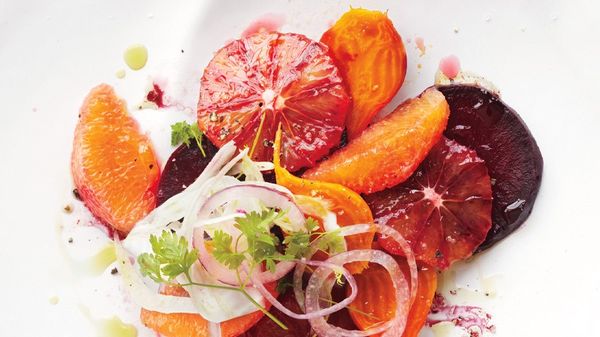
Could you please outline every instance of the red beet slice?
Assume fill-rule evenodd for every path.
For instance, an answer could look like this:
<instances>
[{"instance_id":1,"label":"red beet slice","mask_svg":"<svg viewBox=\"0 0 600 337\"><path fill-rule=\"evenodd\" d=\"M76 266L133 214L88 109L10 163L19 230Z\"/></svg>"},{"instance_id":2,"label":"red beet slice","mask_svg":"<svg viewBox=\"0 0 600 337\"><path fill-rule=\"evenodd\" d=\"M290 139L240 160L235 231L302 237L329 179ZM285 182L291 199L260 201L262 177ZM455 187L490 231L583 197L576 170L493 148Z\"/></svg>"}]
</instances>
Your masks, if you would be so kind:
<instances>
[{"instance_id":1,"label":"red beet slice","mask_svg":"<svg viewBox=\"0 0 600 337\"><path fill-rule=\"evenodd\" d=\"M445 135L475 150L480 157L485 161L492 179L493 203L492 210L492 228L483 244L479 247L479 251L485 250L517 229L530 215L541 183L543 167L543 158L533 136L519 115L498 97L485 89L469 85L450 85L437 88L446 96L451 112Z\"/></svg>"},{"instance_id":2,"label":"red beet slice","mask_svg":"<svg viewBox=\"0 0 600 337\"><path fill-rule=\"evenodd\" d=\"M206 167L218 150L209 140L203 138L203 148L207 156L204 157L198 146L193 140L189 146L183 144L174 151L169 158L162 174L159 184L157 198L157 206L163 203L172 196L181 192L188 186L193 183Z\"/></svg>"},{"instance_id":3,"label":"red beet slice","mask_svg":"<svg viewBox=\"0 0 600 337\"><path fill-rule=\"evenodd\" d=\"M455 261L469 257L484 240L491 226L491 183L486 166L473 150L444 137L432 149L430 153L411 177L403 183L386 190L365 196L365 200L369 204L376 222L390 226L397 230L406 238L414 252L417 259L437 268L444 269L448 267ZM402 251L396 241L387 237L380 237L378 241L385 250L393 254L401 255Z\"/></svg>"}]
</instances>

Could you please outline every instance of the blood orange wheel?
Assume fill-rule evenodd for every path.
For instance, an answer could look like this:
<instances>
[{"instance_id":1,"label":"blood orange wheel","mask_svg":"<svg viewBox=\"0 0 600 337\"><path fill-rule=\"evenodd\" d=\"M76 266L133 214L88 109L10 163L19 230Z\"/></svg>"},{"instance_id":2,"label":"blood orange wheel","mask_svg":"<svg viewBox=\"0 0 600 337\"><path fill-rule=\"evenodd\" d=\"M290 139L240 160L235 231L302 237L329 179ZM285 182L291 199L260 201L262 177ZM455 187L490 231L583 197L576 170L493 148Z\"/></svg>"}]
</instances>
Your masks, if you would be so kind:
<instances>
[{"instance_id":1,"label":"blood orange wheel","mask_svg":"<svg viewBox=\"0 0 600 337\"><path fill-rule=\"evenodd\" d=\"M479 158L474 151L451 140L444 138L433 147L430 153L417 170L407 181L390 189L369 195L365 199L371 208L376 222L386 224L395 228L408 240L418 260L441 269L447 268L452 262L469 257L484 240L491 227L491 211L492 201L491 182L484 161ZM378 241L385 250L395 254L401 254L401 250L393 239L382 237Z\"/></svg>"},{"instance_id":2,"label":"blood orange wheel","mask_svg":"<svg viewBox=\"0 0 600 337\"><path fill-rule=\"evenodd\" d=\"M201 81L200 98L198 106L198 125L213 143L219 147L233 139L238 147L248 146L253 160L272 160L272 146L277 126L282 123L282 165L291 171L311 166L328 153L330 149L339 143L350 104L350 99L343 85L341 75L328 54L328 47L299 34L261 33L243 39L235 40L217 52L205 70Z\"/></svg>"}]
</instances>

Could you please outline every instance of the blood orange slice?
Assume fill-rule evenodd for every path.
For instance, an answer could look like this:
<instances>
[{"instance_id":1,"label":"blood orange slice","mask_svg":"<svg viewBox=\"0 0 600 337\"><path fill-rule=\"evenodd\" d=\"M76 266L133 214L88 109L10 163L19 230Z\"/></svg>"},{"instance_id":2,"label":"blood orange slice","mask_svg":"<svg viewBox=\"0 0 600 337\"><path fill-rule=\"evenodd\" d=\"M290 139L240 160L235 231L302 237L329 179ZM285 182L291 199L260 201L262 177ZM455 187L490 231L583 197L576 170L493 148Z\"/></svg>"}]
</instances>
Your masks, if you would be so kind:
<instances>
[{"instance_id":1,"label":"blood orange slice","mask_svg":"<svg viewBox=\"0 0 600 337\"><path fill-rule=\"evenodd\" d=\"M141 133L135 120L128 115L125 102L117 97L113 89L107 85L101 85L91 90L81 108L79 120L75 132L71 164L72 175L76 187L83 200L94 216L122 233L128 233L137 221L143 217L155 207L156 199L156 189L160 173L158 164L151 143L147 137Z\"/></svg>"},{"instance_id":2,"label":"blood orange slice","mask_svg":"<svg viewBox=\"0 0 600 337\"><path fill-rule=\"evenodd\" d=\"M233 139L238 147L248 146L253 160L271 160L273 151L272 145L276 129L281 122L283 127L282 147L282 164L290 171L312 166L340 141L350 103L350 99L342 83L341 75L328 54L328 47L299 34L262 33L232 42L218 51L205 70L201 82L200 98L198 106L198 125L213 143L219 147Z\"/></svg>"},{"instance_id":3,"label":"blood orange slice","mask_svg":"<svg viewBox=\"0 0 600 337\"><path fill-rule=\"evenodd\" d=\"M485 241L477 250L482 250L490 247L511 233L523 224L531 212L541 184L543 169L543 158L535 140L525 123L518 114L498 97L486 89L469 85L449 85L438 88L445 96L452 111L445 134L448 137L475 149L480 157L484 159L494 182L492 189L494 198L492 211L493 225Z\"/></svg>"},{"instance_id":4,"label":"blood orange slice","mask_svg":"<svg viewBox=\"0 0 600 337\"><path fill-rule=\"evenodd\" d=\"M474 151L463 146L454 141L444 138L433 147L430 153L417 170L406 182L389 189L369 195L365 199L373 211L375 221L394 227L408 240L418 260L442 269L447 268L452 262L469 257L484 240L491 227L491 214L492 196L490 179L484 161L479 158ZM402 254L395 240L382 237L378 241L385 250L395 254Z\"/></svg>"}]
</instances>

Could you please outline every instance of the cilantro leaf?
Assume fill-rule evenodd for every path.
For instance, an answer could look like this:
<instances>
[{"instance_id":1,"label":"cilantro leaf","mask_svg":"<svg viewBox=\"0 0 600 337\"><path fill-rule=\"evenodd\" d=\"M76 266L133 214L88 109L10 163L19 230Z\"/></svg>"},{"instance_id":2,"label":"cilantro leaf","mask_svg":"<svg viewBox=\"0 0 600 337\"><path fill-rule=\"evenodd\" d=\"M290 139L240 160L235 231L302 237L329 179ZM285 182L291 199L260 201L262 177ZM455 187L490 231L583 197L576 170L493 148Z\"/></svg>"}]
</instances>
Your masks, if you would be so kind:
<instances>
[{"instance_id":1,"label":"cilantro leaf","mask_svg":"<svg viewBox=\"0 0 600 337\"><path fill-rule=\"evenodd\" d=\"M218 230L214 232L211 243L213 245L214 249L212 253L216 260L225 265L231 269L236 269L240 267L245 258L244 254L236 252L232 249L232 236L228 234L221 230Z\"/></svg>"},{"instance_id":2,"label":"cilantro leaf","mask_svg":"<svg viewBox=\"0 0 600 337\"><path fill-rule=\"evenodd\" d=\"M340 230L333 230L335 231L324 232L320 239L315 241L315 248L322 251L327 252L331 255L334 255L345 251L345 242L344 237L340 235Z\"/></svg>"},{"instance_id":3,"label":"cilantro leaf","mask_svg":"<svg viewBox=\"0 0 600 337\"><path fill-rule=\"evenodd\" d=\"M206 157L206 154L204 150L202 145L203 133L198 127L197 122L191 125L185 121L181 121L171 125L171 145L176 146L182 143L189 147L191 143L190 142L192 139L195 140L204 157Z\"/></svg>"},{"instance_id":4,"label":"cilantro leaf","mask_svg":"<svg viewBox=\"0 0 600 337\"><path fill-rule=\"evenodd\" d=\"M305 227L306 228L308 232L313 232L319 229L320 227L318 221L311 217L306 218Z\"/></svg>"},{"instance_id":5,"label":"cilantro leaf","mask_svg":"<svg viewBox=\"0 0 600 337\"><path fill-rule=\"evenodd\" d=\"M189 270L198 258L198 252L194 249L189 251L187 240L168 230L164 230L160 237L153 235L149 236L153 254L145 253L138 256L138 261L142 275L147 276L159 283L165 283L171 281L180 275L189 273Z\"/></svg>"},{"instance_id":6,"label":"cilantro leaf","mask_svg":"<svg viewBox=\"0 0 600 337\"><path fill-rule=\"evenodd\" d=\"M310 249L310 239L311 235L310 232L295 232L290 234L284 239L283 243L286 245L285 254L286 255L296 258L300 258L304 256Z\"/></svg>"},{"instance_id":7,"label":"cilantro leaf","mask_svg":"<svg viewBox=\"0 0 600 337\"><path fill-rule=\"evenodd\" d=\"M280 242L278 238L270 232L271 225L283 216L284 212L277 212L273 209L269 209L261 212L252 212L242 217L236 218L236 226L243 234L246 238L248 245L247 251L257 265L265 261L267 269L271 271L275 270L275 260L279 254L277 248Z\"/></svg>"}]
</instances>

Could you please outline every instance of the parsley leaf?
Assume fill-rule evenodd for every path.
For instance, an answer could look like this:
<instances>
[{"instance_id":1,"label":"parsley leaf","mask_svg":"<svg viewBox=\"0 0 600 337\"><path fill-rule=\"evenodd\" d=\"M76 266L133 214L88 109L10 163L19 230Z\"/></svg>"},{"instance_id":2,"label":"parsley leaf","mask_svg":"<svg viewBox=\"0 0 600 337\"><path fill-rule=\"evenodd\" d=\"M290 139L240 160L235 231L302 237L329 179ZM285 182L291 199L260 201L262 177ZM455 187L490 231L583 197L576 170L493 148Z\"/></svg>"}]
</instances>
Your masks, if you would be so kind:
<instances>
[{"instance_id":1,"label":"parsley leaf","mask_svg":"<svg viewBox=\"0 0 600 337\"><path fill-rule=\"evenodd\" d=\"M138 261L142 275L147 276L159 283L165 283L171 281L181 274L188 274L191 267L198 258L198 253L195 249L189 250L187 241L184 237L180 237L168 230L164 230L160 237L153 235L149 236L153 254L145 253L138 256Z\"/></svg>"},{"instance_id":2,"label":"parsley leaf","mask_svg":"<svg viewBox=\"0 0 600 337\"><path fill-rule=\"evenodd\" d=\"M197 123L191 125L185 121L181 121L171 125L171 145L176 146L182 143L189 147L191 143L189 142L193 139L195 140L198 146L202 153L203 157L206 157L206 154L203 148L202 144L203 132L199 130Z\"/></svg>"},{"instance_id":3,"label":"parsley leaf","mask_svg":"<svg viewBox=\"0 0 600 337\"><path fill-rule=\"evenodd\" d=\"M211 243L213 245L214 249L212 253L216 260L225 265L231 269L237 269L241 265L245 258L244 254L233 251L232 247L232 236L220 230L214 232Z\"/></svg>"},{"instance_id":4,"label":"parsley leaf","mask_svg":"<svg viewBox=\"0 0 600 337\"><path fill-rule=\"evenodd\" d=\"M286 245L285 254L294 258L300 258L304 256L310 249L310 242L311 234L302 232L294 232L289 235L284 239L283 243Z\"/></svg>"},{"instance_id":5,"label":"parsley leaf","mask_svg":"<svg viewBox=\"0 0 600 337\"><path fill-rule=\"evenodd\" d=\"M315 240L315 248L322 251L327 252L331 255L334 255L345 251L345 241L343 236L341 235L339 230L336 230L323 233L319 240Z\"/></svg>"},{"instance_id":6,"label":"parsley leaf","mask_svg":"<svg viewBox=\"0 0 600 337\"><path fill-rule=\"evenodd\" d=\"M257 264L264 262L267 269L273 273L275 270L275 261L280 259L281 254L277 251L277 247L280 243L278 238L270 232L270 228L275 221L283 217L284 212L277 212L273 209L269 209L261 212L252 212L243 217L236 218L236 226L243 234L246 238L248 245L247 253L252 257L253 261Z\"/></svg>"}]
</instances>

